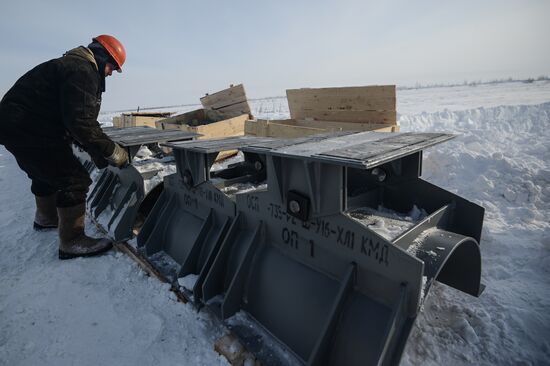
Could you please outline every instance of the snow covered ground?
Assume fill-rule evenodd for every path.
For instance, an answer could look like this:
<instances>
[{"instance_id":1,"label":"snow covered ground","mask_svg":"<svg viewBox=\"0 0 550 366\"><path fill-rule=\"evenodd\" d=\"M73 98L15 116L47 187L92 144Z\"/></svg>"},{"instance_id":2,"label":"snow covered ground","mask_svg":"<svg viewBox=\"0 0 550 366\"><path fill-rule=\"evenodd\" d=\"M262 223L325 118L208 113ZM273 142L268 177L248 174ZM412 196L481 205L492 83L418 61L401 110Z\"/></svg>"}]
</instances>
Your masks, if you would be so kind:
<instances>
[{"instance_id":1,"label":"snow covered ground","mask_svg":"<svg viewBox=\"0 0 550 366\"><path fill-rule=\"evenodd\" d=\"M527 83L511 83L398 91L398 109L402 131L439 131L461 133L460 137L430 149L425 153L424 178L485 207L486 215L481 243L483 263L483 283L488 287L479 299L440 284L433 287L409 340L403 359L402 365L550 365L550 82ZM145 276L133 262L122 254L112 252L102 257L61 262L57 260L57 237L55 232L38 233L31 230L35 202L29 190L30 182L18 168L12 156L0 146L0 343L0 365L224 365L228 362L213 351L213 343L224 331L211 317L177 301L164 284ZM285 98L271 98L251 102L256 117L275 119L289 117ZM112 115L102 114L101 122L109 122ZM186 107L177 112L196 108Z\"/></svg>"}]
</instances>

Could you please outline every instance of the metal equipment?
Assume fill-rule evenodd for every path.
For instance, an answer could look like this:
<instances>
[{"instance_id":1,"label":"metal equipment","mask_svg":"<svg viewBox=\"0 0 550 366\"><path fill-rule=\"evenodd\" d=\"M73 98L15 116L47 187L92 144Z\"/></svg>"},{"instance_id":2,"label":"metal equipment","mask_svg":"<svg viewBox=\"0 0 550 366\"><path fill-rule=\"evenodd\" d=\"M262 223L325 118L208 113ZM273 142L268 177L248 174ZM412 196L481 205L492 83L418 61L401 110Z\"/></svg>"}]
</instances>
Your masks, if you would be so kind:
<instances>
[{"instance_id":1,"label":"metal equipment","mask_svg":"<svg viewBox=\"0 0 550 366\"><path fill-rule=\"evenodd\" d=\"M479 246L484 208L421 179L422 149L452 139L453 135L432 133L412 133L342 132L294 139L247 137L167 143L176 157L177 173L164 178L164 189L138 236L138 246L158 269L181 285L195 305L205 306L221 318L266 365L288 364L292 358L301 365L394 365L399 363L406 342L423 300L435 280L475 296L481 293L481 260ZM219 151L241 149L244 160L219 171L210 170ZM392 225L397 229L383 231Z\"/></svg>"},{"instance_id":2,"label":"metal equipment","mask_svg":"<svg viewBox=\"0 0 550 366\"><path fill-rule=\"evenodd\" d=\"M93 220L100 225L113 240L118 241L129 239L133 236L133 230L136 224L142 205L146 199L144 188L144 177L134 166L130 165L124 168L108 167L101 169L96 168L90 156L79 148L74 148L75 154L89 172L92 179L92 184L87 199L87 208ZM192 140L198 134L177 130L167 130L163 131L144 126L129 128L104 128L105 133L114 141L127 149L130 158L134 158L141 146L147 146L153 149L158 146L159 142ZM157 197L159 193L155 189L152 193ZM153 203L147 203L151 208Z\"/></svg>"}]
</instances>

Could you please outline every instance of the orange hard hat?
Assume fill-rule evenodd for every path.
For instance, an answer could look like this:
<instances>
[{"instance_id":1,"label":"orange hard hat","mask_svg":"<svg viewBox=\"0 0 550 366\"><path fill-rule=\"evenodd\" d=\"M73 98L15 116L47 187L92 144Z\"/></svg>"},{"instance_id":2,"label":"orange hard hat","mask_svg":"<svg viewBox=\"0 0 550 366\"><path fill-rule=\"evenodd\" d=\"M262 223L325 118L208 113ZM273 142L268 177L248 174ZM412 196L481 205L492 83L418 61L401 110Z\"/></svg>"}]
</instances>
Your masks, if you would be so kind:
<instances>
[{"instance_id":1,"label":"orange hard hat","mask_svg":"<svg viewBox=\"0 0 550 366\"><path fill-rule=\"evenodd\" d=\"M122 65L124 64L126 57L126 52L124 47L121 42L114 37L110 35L100 35L92 39L96 41L101 44L117 64L118 70L120 73L122 70Z\"/></svg>"}]
</instances>

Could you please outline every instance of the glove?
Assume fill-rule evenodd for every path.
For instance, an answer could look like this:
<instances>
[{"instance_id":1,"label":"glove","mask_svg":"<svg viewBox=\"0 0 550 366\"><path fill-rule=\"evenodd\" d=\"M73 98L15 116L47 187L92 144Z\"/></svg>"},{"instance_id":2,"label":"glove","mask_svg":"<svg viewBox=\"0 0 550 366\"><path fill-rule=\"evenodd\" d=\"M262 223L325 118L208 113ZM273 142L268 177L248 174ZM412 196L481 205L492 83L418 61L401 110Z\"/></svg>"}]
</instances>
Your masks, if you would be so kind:
<instances>
[{"instance_id":1,"label":"glove","mask_svg":"<svg viewBox=\"0 0 550 366\"><path fill-rule=\"evenodd\" d=\"M128 154L125 149L116 143L115 142L115 147L113 152L110 156L105 158L109 164L110 165L121 168L126 166L129 162L129 159Z\"/></svg>"},{"instance_id":2,"label":"glove","mask_svg":"<svg viewBox=\"0 0 550 366\"><path fill-rule=\"evenodd\" d=\"M101 156L95 155L91 155L92 160L98 169L102 169L108 166L108 161L104 158Z\"/></svg>"}]
</instances>

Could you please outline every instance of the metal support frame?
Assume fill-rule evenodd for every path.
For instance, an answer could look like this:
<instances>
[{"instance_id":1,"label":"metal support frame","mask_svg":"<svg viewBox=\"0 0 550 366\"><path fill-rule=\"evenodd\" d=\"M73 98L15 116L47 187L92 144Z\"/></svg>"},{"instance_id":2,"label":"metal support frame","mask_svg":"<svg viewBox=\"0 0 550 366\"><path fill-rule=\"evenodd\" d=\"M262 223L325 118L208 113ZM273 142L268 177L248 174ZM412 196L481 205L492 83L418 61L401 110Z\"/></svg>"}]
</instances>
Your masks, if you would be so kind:
<instances>
[{"instance_id":1,"label":"metal support frame","mask_svg":"<svg viewBox=\"0 0 550 366\"><path fill-rule=\"evenodd\" d=\"M481 261L478 242L483 218L483 208L420 179L422 149L454 137L446 134L389 134L372 132L354 133L347 132L284 140L271 138L240 137L164 144L174 150L178 173L165 178L165 189L138 237L138 245L145 248L148 256L161 249L186 254L182 257L174 256L181 265L177 276L194 274L199 276L190 294L198 307L205 305L229 325L251 349L258 349L258 336L250 326L239 326L240 312L264 329L302 364L317 365L397 364L423 299L435 279L473 295L479 295L483 287L480 283ZM399 212L407 212L415 205L427 210L428 216L394 239L387 239L351 217L348 212L363 207L375 209L380 205ZM244 152L245 162L215 174L218 183L212 184L210 170L217 152L236 148ZM237 182L256 181L266 178L267 188L226 197L217 189ZM266 365L286 362L273 353L260 352ZM186 237L179 235L181 228L185 225ZM259 171L254 171L252 162L258 162Z\"/></svg>"}]
</instances>

